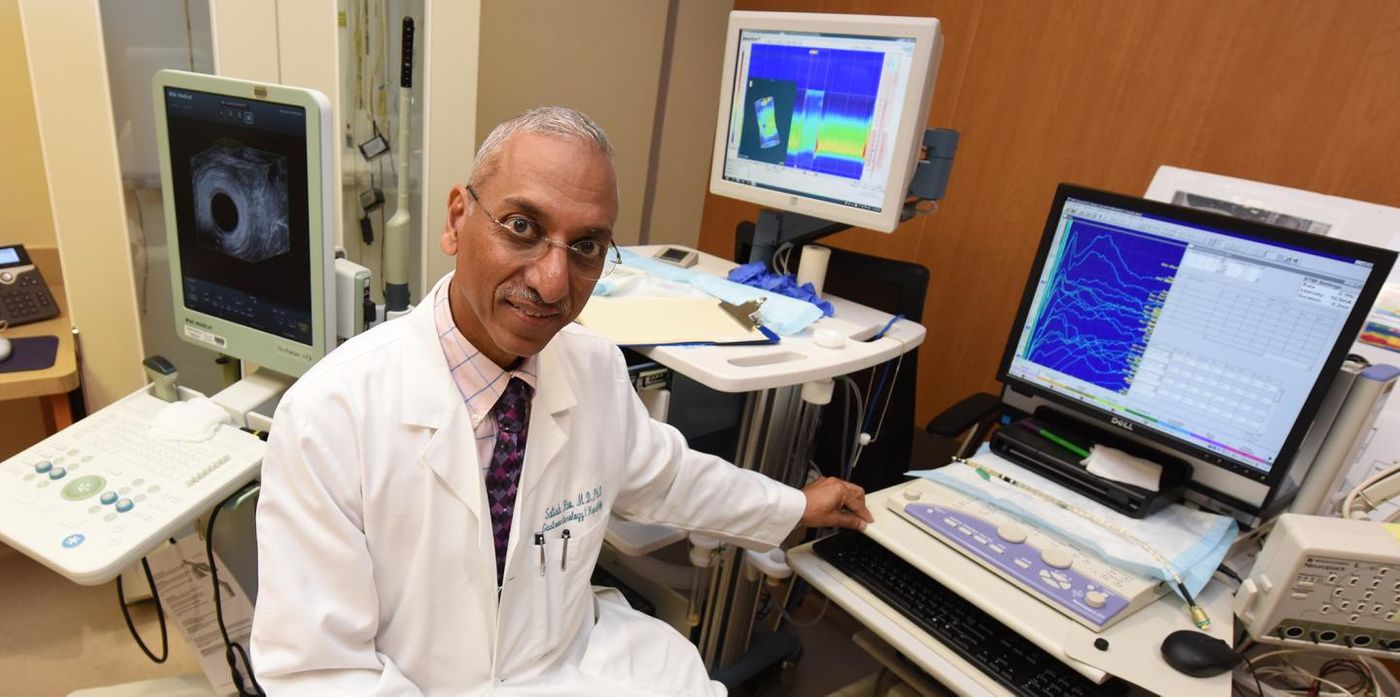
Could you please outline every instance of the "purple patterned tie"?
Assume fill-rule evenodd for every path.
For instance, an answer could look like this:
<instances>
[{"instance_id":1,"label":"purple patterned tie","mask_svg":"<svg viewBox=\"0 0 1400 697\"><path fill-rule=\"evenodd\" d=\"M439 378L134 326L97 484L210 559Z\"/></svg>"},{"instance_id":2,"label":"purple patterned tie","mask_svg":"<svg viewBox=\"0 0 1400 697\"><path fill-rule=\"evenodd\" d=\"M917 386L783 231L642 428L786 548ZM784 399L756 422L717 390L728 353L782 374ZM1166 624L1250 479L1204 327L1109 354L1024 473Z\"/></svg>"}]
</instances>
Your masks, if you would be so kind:
<instances>
[{"instance_id":1,"label":"purple patterned tie","mask_svg":"<svg viewBox=\"0 0 1400 697\"><path fill-rule=\"evenodd\" d=\"M492 409L497 428L497 440L485 478L493 529L498 586L502 583L506 554L512 523L512 517L526 445L532 387L519 378L511 378L507 387Z\"/></svg>"}]
</instances>

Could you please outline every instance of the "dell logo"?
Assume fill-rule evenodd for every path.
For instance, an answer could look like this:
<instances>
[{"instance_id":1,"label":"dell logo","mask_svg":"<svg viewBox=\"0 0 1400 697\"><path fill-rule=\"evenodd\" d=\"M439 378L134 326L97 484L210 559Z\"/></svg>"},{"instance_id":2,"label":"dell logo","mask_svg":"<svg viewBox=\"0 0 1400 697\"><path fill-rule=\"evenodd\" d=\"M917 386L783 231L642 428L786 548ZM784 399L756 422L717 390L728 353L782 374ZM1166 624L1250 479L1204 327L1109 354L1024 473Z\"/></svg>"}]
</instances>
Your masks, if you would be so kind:
<instances>
[{"instance_id":1,"label":"dell logo","mask_svg":"<svg viewBox=\"0 0 1400 697\"><path fill-rule=\"evenodd\" d=\"M1133 430L1134 426L1132 423L1118 417L1111 417L1111 423L1129 431Z\"/></svg>"}]
</instances>

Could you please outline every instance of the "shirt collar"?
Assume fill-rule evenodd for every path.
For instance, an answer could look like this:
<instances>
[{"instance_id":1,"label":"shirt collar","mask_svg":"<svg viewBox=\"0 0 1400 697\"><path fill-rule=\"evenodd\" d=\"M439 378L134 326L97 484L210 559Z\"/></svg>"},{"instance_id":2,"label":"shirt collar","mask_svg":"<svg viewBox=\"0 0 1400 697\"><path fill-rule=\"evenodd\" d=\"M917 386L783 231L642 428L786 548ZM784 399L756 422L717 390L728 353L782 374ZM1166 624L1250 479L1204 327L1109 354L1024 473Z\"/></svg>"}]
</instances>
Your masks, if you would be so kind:
<instances>
[{"instance_id":1,"label":"shirt collar","mask_svg":"<svg viewBox=\"0 0 1400 697\"><path fill-rule=\"evenodd\" d=\"M449 301L449 282L439 286L433 301L435 323L441 346L453 380L466 404L473 427L478 427L486 420L495 404L512 378L520 378L532 388L537 388L536 382L539 360L538 356L529 356L520 361L514 369L506 370L497 365L469 342L456 326L451 316Z\"/></svg>"}]
</instances>

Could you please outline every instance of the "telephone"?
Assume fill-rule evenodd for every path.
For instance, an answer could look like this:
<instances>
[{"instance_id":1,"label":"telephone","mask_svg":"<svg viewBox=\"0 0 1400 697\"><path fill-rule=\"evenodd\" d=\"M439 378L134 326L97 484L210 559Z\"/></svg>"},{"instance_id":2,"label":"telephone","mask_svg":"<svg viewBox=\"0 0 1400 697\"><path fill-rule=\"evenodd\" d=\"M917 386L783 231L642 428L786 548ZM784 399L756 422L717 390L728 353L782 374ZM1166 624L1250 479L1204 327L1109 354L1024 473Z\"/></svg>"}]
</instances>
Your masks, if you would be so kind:
<instances>
[{"instance_id":1,"label":"telephone","mask_svg":"<svg viewBox=\"0 0 1400 697\"><path fill-rule=\"evenodd\" d=\"M23 245L0 246L0 320L14 326L48 319L59 315L58 306L39 270L32 262Z\"/></svg>"}]
</instances>

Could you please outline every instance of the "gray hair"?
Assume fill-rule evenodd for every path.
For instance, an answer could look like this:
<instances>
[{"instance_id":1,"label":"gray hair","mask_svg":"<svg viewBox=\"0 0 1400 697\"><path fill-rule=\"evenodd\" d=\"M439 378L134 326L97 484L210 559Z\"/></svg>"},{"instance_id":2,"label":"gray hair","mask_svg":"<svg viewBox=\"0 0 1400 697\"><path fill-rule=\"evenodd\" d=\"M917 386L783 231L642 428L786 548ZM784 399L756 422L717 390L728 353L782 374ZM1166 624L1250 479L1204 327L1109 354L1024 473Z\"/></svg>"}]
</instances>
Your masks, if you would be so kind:
<instances>
[{"instance_id":1,"label":"gray hair","mask_svg":"<svg viewBox=\"0 0 1400 697\"><path fill-rule=\"evenodd\" d=\"M474 159L470 181L475 185L494 170L504 145L510 137L518 133L548 135L571 140L577 140L591 145L608 159L609 163L613 163L613 149L604 131L588 116L572 108L557 106L542 106L525 111L497 125L481 144Z\"/></svg>"}]
</instances>

